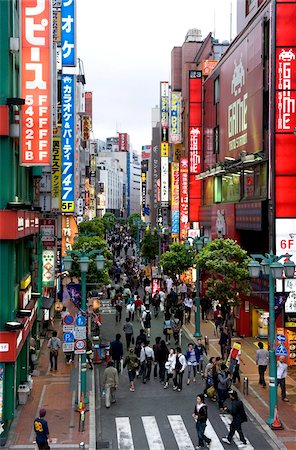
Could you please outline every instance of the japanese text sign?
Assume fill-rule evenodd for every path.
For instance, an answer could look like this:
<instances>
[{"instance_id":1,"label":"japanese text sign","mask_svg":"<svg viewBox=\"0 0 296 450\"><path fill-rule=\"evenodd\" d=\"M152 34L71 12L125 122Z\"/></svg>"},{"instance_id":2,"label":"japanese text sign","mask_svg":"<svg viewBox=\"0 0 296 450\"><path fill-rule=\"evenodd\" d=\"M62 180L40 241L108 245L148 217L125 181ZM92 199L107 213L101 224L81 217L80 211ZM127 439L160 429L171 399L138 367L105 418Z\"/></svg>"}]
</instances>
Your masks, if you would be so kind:
<instances>
[{"instance_id":1,"label":"japanese text sign","mask_svg":"<svg viewBox=\"0 0 296 450\"><path fill-rule=\"evenodd\" d=\"M76 65L76 55L75 42L76 38L75 33L75 0L62 0L62 66L67 67L72 67Z\"/></svg>"}]
</instances>

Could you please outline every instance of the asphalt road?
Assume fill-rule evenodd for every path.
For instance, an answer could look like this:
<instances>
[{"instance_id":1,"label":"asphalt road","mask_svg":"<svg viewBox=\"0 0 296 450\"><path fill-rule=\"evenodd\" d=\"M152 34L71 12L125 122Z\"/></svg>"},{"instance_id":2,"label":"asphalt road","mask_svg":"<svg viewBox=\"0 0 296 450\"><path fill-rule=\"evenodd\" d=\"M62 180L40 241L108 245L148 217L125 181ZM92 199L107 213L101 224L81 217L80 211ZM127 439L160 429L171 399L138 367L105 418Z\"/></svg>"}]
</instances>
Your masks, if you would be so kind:
<instances>
[{"instance_id":1,"label":"asphalt road","mask_svg":"<svg viewBox=\"0 0 296 450\"><path fill-rule=\"evenodd\" d=\"M116 394L116 403L111 405L109 409L105 408L104 399L97 399L97 416L98 448L128 450L193 450L198 443L194 422L191 416L194 408L196 394L203 392L204 384L199 374L196 382L186 386L186 370L181 393L174 391L170 388L165 391L158 379L153 379L153 373L150 381L143 385L140 379L136 379L136 391L133 393L129 391L129 384L126 368L120 376L120 384ZM208 410L208 421L205 434L212 439L210 450L216 450L227 448L232 449L239 448L247 450L255 449L264 450L276 448L254 417L248 411L248 422L243 424L243 430L248 443L245 447L236 435L231 445L221 442L221 438L227 436L228 426L231 420L231 416L227 414L220 414L217 403L207 400ZM103 324L101 329L103 338L107 340L113 340L117 332L122 333L122 340L125 349L125 341L122 329L125 319L125 313L120 324L115 324L115 315L105 314L103 318ZM154 343L156 335L162 336L162 325L163 321L162 317L152 321L151 334L151 343ZM182 349L185 350L189 341L186 336L182 336ZM97 377L101 374L105 367L105 364L96 367ZM134 325L134 333L137 337L140 326L135 320Z\"/></svg>"}]
</instances>

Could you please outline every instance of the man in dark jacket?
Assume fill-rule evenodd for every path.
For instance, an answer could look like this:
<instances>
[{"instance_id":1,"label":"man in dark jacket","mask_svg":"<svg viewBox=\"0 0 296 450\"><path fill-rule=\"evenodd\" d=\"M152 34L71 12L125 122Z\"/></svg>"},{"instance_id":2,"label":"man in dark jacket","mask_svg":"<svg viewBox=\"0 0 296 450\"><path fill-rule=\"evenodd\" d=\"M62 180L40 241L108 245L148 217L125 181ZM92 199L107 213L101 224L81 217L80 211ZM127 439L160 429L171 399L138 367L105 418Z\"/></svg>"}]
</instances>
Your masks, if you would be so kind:
<instances>
[{"instance_id":1,"label":"man in dark jacket","mask_svg":"<svg viewBox=\"0 0 296 450\"><path fill-rule=\"evenodd\" d=\"M120 342L121 336L122 335L118 333L117 335L116 333L115 341L112 341L110 345L110 355L113 361L118 372L119 374L120 372L120 360L122 359L123 355L123 346L121 340Z\"/></svg>"},{"instance_id":2,"label":"man in dark jacket","mask_svg":"<svg viewBox=\"0 0 296 450\"><path fill-rule=\"evenodd\" d=\"M242 423L247 421L247 418L242 401L238 399L238 395L236 391L230 392L231 406L229 412L234 417L230 425L230 429L227 437L223 438L222 437L222 441L230 445L236 430L238 433L241 441L245 446L247 443L241 428Z\"/></svg>"}]
</instances>

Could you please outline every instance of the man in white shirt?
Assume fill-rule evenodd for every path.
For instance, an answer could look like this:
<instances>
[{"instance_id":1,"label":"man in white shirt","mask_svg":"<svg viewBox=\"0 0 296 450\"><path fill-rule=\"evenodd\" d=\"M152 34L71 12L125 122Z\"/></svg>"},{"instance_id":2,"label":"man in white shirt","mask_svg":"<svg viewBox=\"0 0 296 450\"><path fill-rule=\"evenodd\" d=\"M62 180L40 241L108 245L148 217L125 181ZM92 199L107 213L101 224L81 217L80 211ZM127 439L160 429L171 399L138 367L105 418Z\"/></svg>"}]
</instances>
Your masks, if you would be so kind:
<instances>
[{"instance_id":1,"label":"man in white shirt","mask_svg":"<svg viewBox=\"0 0 296 450\"><path fill-rule=\"evenodd\" d=\"M150 380L151 369L152 367L152 363L154 360L154 351L150 346L148 340L147 342L142 348L140 354L140 358L141 370L143 378L143 383L145 384L147 380Z\"/></svg>"},{"instance_id":2,"label":"man in white shirt","mask_svg":"<svg viewBox=\"0 0 296 450\"><path fill-rule=\"evenodd\" d=\"M174 385L173 390L177 390L179 392L183 391L182 390L182 384L184 371L187 365L186 359L184 355L183 356L182 351L180 347L176 347L176 354L175 375L173 381Z\"/></svg>"},{"instance_id":3,"label":"man in white shirt","mask_svg":"<svg viewBox=\"0 0 296 450\"><path fill-rule=\"evenodd\" d=\"M171 289L173 285L173 281L172 278L168 277L166 280L166 283L167 293L170 293Z\"/></svg>"},{"instance_id":4,"label":"man in white shirt","mask_svg":"<svg viewBox=\"0 0 296 450\"><path fill-rule=\"evenodd\" d=\"M186 296L187 292L187 286L185 282L183 281L180 286L180 289L181 299L184 300Z\"/></svg>"},{"instance_id":5,"label":"man in white shirt","mask_svg":"<svg viewBox=\"0 0 296 450\"><path fill-rule=\"evenodd\" d=\"M191 313L193 305L193 301L191 297L186 296L184 300L185 314L185 323L190 323L191 317Z\"/></svg>"},{"instance_id":6,"label":"man in white shirt","mask_svg":"<svg viewBox=\"0 0 296 450\"><path fill-rule=\"evenodd\" d=\"M285 357L281 355L277 363L277 385L280 385L281 389L281 393L282 399L283 401L288 402L289 400L286 396L286 385L285 381L286 381L288 365L285 362Z\"/></svg>"}]
</instances>

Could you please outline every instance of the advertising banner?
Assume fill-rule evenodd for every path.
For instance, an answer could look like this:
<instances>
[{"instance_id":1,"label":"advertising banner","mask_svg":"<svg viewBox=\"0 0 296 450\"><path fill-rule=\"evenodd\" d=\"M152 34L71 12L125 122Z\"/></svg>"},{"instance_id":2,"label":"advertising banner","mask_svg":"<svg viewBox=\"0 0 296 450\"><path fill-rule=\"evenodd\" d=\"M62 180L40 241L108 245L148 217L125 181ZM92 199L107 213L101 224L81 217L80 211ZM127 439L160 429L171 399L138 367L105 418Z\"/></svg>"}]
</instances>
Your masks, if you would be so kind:
<instances>
[{"instance_id":1,"label":"advertising banner","mask_svg":"<svg viewBox=\"0 0 296 450\"><path fill-rule=\"evenodd\" d=\"M75 135L75 75L62 75L62 184L61 182L62 190L62 212L75 212L75 181L74 177Z\"/></svg>"},{"instance_id":2,"label":"advertising banner","mask_svg":"<svg viewBox=\"0 0 296 450\"><path fill-rule=\"evenodd\" d=\"M180 163L180 241L187 237L189 227L188 204L188 158L181 158Z\"/></svg>"},{"instance_id":3,"label":"advertising banner","mask_svg":"<svg viewBox=\"0 0 296 450\"><path fill-rule=\"evenodd\" d=\"M62 16L62 67L72 67L76 66L76 26L75 22L76 22L75 0L62 0L62 6L61 10Z\"/></svg>"},{"instance_id":4,"label":"advertising banner","mask_svg":"<svg viewBox=\"0 0 296 450\"><path fill-rule=\"evenodd\" d=\"M168 157L161 157L161 204L164 208L168 206L169 198L169 164Z\"/></svg>"},{"instance_id":5,"label":"advertising banner","mask_svg":"<svg viewBox=\"0 0 296 450\"><path fill-rule=\"evenodd\" d=\"M169 162L168 158L169 154L168 137L169 115L169 82L160 82L160 92L161 126L161 136L160 157L161 155L160 163L161 167L160 194L161 207L168 207L169 203Z\"/></svg>"},{"instance_id":6,"label":"advertising banner","mask_svg":"<svg viewBox=\"0 0 296 450\"><path fill-rule=\"evenodd\" d=\"M180 194L179 196L180 185L179 162L172 162L171 165L171 201L172 223L172 228L171 233L174 238L179 237L179 223L180 215L179 210Z\"/></svg>"},{"instance_id":7,"label":"advertising banner","mask_svg":"<svg viewBox=\"0 0 296 450\"><path fill-rule=\"evenodd\" d=\"M175 143L173 144L181 143L182 141L181 130L181 93L179 92L171 92L170 113L170 143Z\"/></svg>"},{"instance_id":8,"label":"advertising banner","mask_svg":"<svg viewBox=\"0 0 296 450\"><path fill-rule=\"evenodd\" d=\"M42 255L42 262L43 266L42 281L43 286L49 287L53 287L54 286L55 276L55 250L51 249L46 249L48 250L43 250Z\"/></svg>"},{"instance_id":9,"label":"advertising banner","mask_svg":"<svg viewBox=\"0 0 296 450\"><path fill-rule=\"evenodd\" d=\"M21 37L21 97L25 99L25 104L22 109L22 121L20 163L27 166L41 166L50 165L51 133L51 19L50 1L46 0L37 3L31 0L23 0L21 3L21 28L22 32Z\"/></svg>"},{"instance_id":10,"label":"advertising banner","mask_svg":"<svg viewBox=\"0 0 296 450\"><path fill-rule=\"evenodd\" d=\"M61 134L60 129L55 129L56 131L54 134L52 141L52 153L51 176L51 211L56 212L60 210L61 206L61 181L62 157L62 153Z\"/></svg>"}]
</instances>

